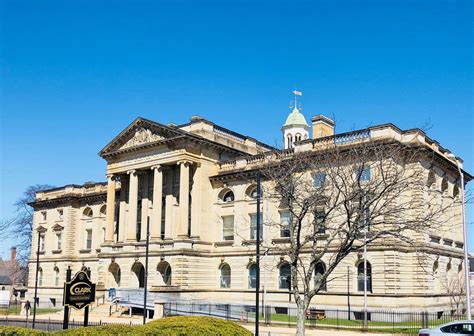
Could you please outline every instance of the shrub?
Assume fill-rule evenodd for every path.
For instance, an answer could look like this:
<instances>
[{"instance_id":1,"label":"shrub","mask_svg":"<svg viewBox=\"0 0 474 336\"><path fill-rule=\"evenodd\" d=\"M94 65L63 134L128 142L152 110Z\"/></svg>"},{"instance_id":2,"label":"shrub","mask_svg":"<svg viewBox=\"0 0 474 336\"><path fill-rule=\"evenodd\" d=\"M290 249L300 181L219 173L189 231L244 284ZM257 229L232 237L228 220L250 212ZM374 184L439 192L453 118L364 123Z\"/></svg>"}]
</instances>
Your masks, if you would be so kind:
<instances>
[{"instance_id":1,"label":"shrub","mask_svg":"<svg viewBox=\"0 0 474 336\"><path fill-rule=\"evenodd\" d=\"M201 336L205 335L220 336L246 336L251 335L251 332L236 323L216 318L208 317L180 316L178 317L170 317L151 322L146 325L141 327L144 332L148 335L153 334L157 335L184 336Z\"/></svg>"},{"instance_id":2,"label":"shrub","mask_svg":"<svg viewBox=\"0 0 474 336\"><path fill-rule=\"evenodd\" d=\"M41 336L46 336L49 334L43 331L20 327L12 326L0 326L0 336L24 336L28 335Z\"/></svg>"},{"instance_id":3,"label":"shrub","mask_svg":"<svg viewBox=\"0 0 474 336\"><path fill-rule=\"evenodd\" d=\"M106 326L88 327L82 327L59 331L54 333L54 335L73 336L91 336L100 335L98 336L112 335L116 336L120 335L141 335L141 332L136 328L140 328L140 326L116 325L104 325Z\"/></svg>"}]
</instances>

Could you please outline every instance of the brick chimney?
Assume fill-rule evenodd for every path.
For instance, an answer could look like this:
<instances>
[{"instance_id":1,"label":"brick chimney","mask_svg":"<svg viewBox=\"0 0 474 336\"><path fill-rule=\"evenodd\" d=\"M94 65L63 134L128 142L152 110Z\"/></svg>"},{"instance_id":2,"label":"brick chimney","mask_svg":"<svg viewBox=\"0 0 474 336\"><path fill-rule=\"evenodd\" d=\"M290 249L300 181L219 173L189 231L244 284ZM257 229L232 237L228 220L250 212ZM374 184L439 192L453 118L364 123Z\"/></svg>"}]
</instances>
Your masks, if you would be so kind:
<instances>
[{"instance_id":1,"label":"brick chimney","mask_svg":"<svg viewBox=\"0 0 474 336\"><path fill-rule=\"evenodd\" d=\"M10 260L12 261L16 261L16 256L17 254L16 247L12 247L11 250L11 255Z\"/></svg>"},{"instance_id":2,"label":"brick chimney","mask_svg":"<svg viewBox=\"0 0 474 336\"><path fill-rule=\"evenodd\" d=\"M311 118L312 126L312 139L316 139L328 136L334 135L335 122L331 119L323 115L316 115Z\"/></svg>"}]
</instances>

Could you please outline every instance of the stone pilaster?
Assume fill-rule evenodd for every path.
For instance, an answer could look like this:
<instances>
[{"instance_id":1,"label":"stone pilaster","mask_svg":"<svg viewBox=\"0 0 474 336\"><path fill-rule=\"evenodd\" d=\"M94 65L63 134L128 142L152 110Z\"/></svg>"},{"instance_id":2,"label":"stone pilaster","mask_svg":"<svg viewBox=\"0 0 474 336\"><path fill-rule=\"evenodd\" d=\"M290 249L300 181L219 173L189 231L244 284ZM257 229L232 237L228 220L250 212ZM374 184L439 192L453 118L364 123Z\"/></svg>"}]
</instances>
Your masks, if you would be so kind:
<instances>
[{"instance_id":1,"label":"stone pilaster","mask_svg":"<svg viewBox=\"0 0 474 336\"><path fill-rule=\"evenodd\" d=\"M148 211L148 203L150 202L149 197L149 184L148 186L149 180L149 173L147 170L142 176L142 180L143 184L142 189L142 195L141 203L142 207L141 212L141 225L140 240L146 240L146 229L149 212Z\"/></svg>"},{"instance_id":2,"label":"stone pilaster","mask_svg":"<svg viewBox=\"0 0 474 336\"><path fill-rule=\"evenodd\" d=\"M126 194L128 186L127 185L127 178L125 175L121 175L120 183L121 185L120 192L119 215L118 232L119 230L118 239L119 242L123 242L125 239L126 226L127 218L126 219L127 211Z\"/></svg>"},{"instance_id":3,"label":"stone pilaster","mask_svg":"<svg viewBox=\"0 0 474 336\"><path fill-rule=\"evenodd\" d=\"M191 194L192 203L191 206L191 238L199 239L200 233L200 228L201 218L200 214L202 210L201 207L202 194L203 182L203 169L198 163L198 165L194 174L193 179Z\"/></svg>"},{"instance_id":4,"label":"stone pilaster","mask_svg":"<svg viewBox=\"0 0 474 336\"><path fill-rule=\"evenodd\" d=\"M106 242L110 243L114 241L114 228L115 202L116 186L115 179L113 175L107 175L107 191L106 214Z\"/></svg>"}]
</instances>

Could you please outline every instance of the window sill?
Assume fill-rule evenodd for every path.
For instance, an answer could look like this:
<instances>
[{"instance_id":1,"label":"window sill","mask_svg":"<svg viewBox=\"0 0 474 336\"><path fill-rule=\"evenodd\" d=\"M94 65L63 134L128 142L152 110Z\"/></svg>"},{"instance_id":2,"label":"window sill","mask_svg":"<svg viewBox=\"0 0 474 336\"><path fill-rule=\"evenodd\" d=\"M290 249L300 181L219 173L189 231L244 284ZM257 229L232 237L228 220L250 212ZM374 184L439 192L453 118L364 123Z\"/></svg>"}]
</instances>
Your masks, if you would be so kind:
<instances>
[{"instance_id":1,"label":"window sill","mask_svg":"<svg viewBox=\"0 0 474 336\"><path fill-rule=\"evenodd\" d=\"M226 246L233 246L234 242L234 240L227 240L223 241L216 242L213 244L217 247Z\"/></svg>"},{"instance_id":2,"label":"window sill","mask_svg":"<svg viewBox=\"0 0 474 336\"><path fill-rule=\"evenodd\" d=\"M256 245L256 241L255 239L252 239L248 240L243 240L242 243L243 246L250 245ZM263 241L263 239L261 239L260 242L261 244Z\"/></svg>"},{"instance_id":3,"label":"window sill","mask_svg":"<svg viewBox=\"0 0 474 336\"><path fill-rule=\"evenodd\" d=\"M44 255L45 253L44 249L43 251L39 251L39 255Z\"/></svg>"},{"instance_id":4,"label":"window sill","mask_svg":"<svg viewBox=\"0 0 474 336\"><path fill-rule=\"evenodd\" d=\"M284 237L286 238L276 238L272 239L272 244L285 244L290 243L290 238L288 237L289 238Z\"/></svg>"},{"instance_id":5,"label":"window sill","mask_svg":"<svg viewBox=\"0 0 474 336\"><path fill-rule=\"evenodd\" d=\"M52 254L61 254L62 252L62 250L60 249L56 250L52 250Z\"/></svg>"},{"instance_id":6,"label":"window sill","mask_svg":"<svg viewBox=\"0 0 474 336\"><path fill-rule=\"evenodd\" d=\"M91 249L82 249L78 251L80 252L78 253L84 254L92 252L91 251Z\"/></svg>"}]
</instances>

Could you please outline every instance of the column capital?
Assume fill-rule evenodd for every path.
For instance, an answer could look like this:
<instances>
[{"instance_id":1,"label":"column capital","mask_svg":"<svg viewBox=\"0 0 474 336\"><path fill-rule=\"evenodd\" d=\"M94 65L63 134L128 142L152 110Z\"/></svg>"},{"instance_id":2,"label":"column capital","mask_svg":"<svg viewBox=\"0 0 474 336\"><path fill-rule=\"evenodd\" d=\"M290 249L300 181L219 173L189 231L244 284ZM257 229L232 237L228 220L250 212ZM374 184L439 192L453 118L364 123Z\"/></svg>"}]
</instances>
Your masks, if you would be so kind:
<instances>
[{"instance_id":1,"label":"column capital","mask_svg":"<svg viewBox=\"0 0 474 336\"><path fill-rule=\"evenodd\" d=\"M109 173L111 174L106 174L107 181L116 181L118 177L116 174Z\"/></svg>"},{"instance_id":2,"label":"column capital","mask_svg":"<svg viewBox=\"0 0 474 336\"><path fill-rule=\"evenodd\" d=\"M136 175L137 173L138 172L134 169L130 170L128 170L127 173L129 175Z\"/></svg>"},{"instance_id":3,"label":"column capital","mask_svg":"<svg viewBox=\"0 0 474 336\"><path fill-rule=\"evenodd\" d=\"M149 169L154 170L158 170L160 172L163 170L163 166L160 164L158 164L153 166Z\"/></svg>"},{"instance_id":4,"label":"column capital","mask_svg":"<svg viewBox=\"0 0 474 336\"><path fill-rule=\"evenodd\" d=\"M176 163L179 165L190 166L194 163L192 161L188 160L180 160Z\"/></svg>"}]
</instances>

